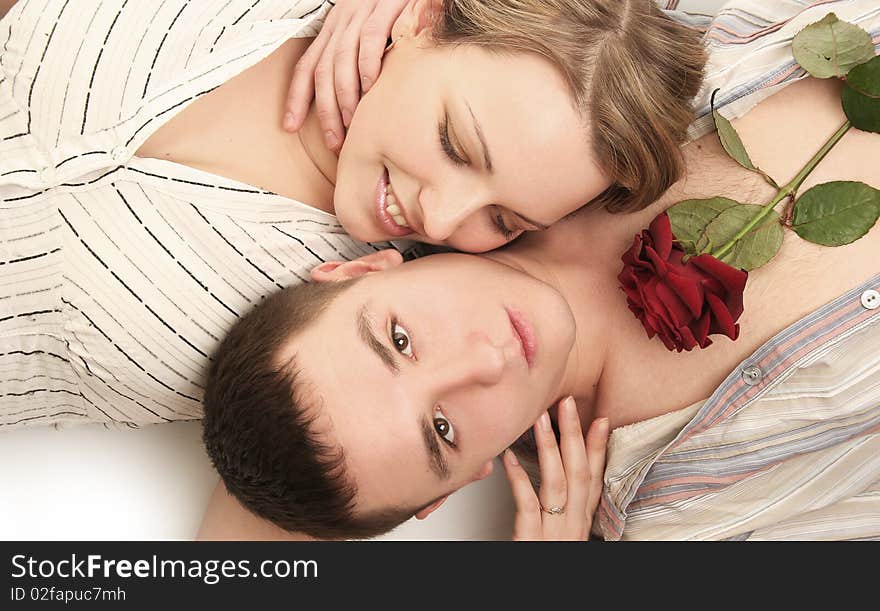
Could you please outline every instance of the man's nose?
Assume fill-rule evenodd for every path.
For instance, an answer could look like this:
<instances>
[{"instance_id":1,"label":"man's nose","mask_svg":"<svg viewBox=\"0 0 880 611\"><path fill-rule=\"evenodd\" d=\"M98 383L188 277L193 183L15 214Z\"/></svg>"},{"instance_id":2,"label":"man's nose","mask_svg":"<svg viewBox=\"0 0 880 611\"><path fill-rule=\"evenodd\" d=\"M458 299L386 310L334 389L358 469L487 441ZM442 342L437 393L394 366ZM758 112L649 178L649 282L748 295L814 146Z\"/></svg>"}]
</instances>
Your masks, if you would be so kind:
<instances>
[{"instance_id":1,"label":"man's nose","mask_svg":"<svg viewBox=\"0 0 880 611\"><path fill-rule=\"evenodd\" d=\"M486 336L472 335L461 350L447 356L446 362L436 367L432 367L432 376L439 392L449 392L477 386L493 386L502 381L509 362L516 356L510 346L494 342Z\"/></svg>"}]
</instances>

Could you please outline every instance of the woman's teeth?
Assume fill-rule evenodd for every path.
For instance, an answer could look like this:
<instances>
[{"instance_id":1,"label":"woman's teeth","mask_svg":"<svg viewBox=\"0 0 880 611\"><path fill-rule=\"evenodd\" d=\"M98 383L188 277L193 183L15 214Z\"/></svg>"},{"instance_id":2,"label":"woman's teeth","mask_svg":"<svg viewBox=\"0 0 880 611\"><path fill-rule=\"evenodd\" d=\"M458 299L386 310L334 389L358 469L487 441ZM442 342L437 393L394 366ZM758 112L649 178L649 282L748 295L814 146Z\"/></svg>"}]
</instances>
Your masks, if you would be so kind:
<instances>
[{"instance_id":1,"label":"woman's teeth","mask_svg":"<svg viewBox=\"0 0 880 611\"><path fill-rule=\"evenodd\" d=\"M391 188L390 183L386 187L385 209L399 227L408 227L406 221L406 220L402 214L402 209L397 204L396 198Z\"/></svg>"}]
</instances>

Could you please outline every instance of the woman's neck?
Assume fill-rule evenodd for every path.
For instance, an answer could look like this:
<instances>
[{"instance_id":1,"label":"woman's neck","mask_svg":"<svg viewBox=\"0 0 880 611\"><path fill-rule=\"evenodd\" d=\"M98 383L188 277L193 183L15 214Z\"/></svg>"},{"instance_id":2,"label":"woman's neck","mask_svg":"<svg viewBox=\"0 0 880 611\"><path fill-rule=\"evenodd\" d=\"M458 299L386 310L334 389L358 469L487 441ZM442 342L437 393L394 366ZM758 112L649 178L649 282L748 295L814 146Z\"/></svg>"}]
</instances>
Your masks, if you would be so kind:
<instances>
[{"instance_id":1,"label":"woman's neck","mask_svg":"<svg viewBox=\"0 0 880 611\"><path fill-rule=\"evenodd\" d=\"M335 188L338 160L338 155L326 147L314 102L310 107L306 118L301 128L292 137L294 146L299 146L306 157L317 172L324 178L331 188ZM334 213L332 197L328 205L319 206L327 212Z\"/></svg>"}]
</instances>

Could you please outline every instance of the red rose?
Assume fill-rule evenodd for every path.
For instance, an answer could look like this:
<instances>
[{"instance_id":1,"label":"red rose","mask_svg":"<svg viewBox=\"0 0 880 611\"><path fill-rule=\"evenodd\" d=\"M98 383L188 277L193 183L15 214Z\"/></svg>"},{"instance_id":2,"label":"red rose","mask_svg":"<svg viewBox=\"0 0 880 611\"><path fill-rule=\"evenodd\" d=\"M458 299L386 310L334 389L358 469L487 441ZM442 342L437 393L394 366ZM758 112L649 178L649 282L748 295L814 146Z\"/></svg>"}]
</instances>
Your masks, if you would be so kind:
<instances>
[{"instance_id":1,"label":"red rose","mask_svg":"<svg viewBox=\"0 0 880 611\"><path fill-rule=\"evenodd\" d=\"M698 345L703 349L713 343L707 335L720 333L734 340L738 338L739 326L736 322L743 311L743 293L748 273L725 264L709 254L698 255L682 263L685 252L674 240L668 216L665 212L655 218L648 229L636 236L632 248L622 256L624 266L618 278L626 295L629 308L642 323L650 339L657 334L669 350L689 351Z\"/></svg>"}]
</instances>

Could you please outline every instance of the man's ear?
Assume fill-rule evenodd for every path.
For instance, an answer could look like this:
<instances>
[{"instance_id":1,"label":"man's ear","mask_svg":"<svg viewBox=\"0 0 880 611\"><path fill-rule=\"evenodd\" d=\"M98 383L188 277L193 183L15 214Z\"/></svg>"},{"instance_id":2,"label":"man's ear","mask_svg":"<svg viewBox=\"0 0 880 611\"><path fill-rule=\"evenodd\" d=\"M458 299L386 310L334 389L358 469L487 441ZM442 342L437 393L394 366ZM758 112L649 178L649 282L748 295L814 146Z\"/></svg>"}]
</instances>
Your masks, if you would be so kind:
<instances>
[{"instance_id":1,"label":"man's ear","mask_svg":"<svg viewBox=\"0 0 880 611\"><path fill-rule=\"evenodd\" d=\"M338 282L359 277L369 273L384 271L395 268L403 262L402 255L396 250L392 248L382 250L359 258L352 261L329 261L321 264L311 270L310 275L312 280L319 283L328 282Z\"/></svg>"},{"instance_id":2,"label":"man's ear","mask_svg":"<svg viewBox=\"0 0 880 611\"><path fill-rule=\"evenodd\" d=\"M443 504L449 495L445 495L427 507L421 510L415 514L415 517L420 520L424 519ZM481 480L489 476L493 471L494 463L490 460L485 463L482 467L467 483L470 483Z\"/></svg>"},{"instance_id":3,"label":"man's ear","mask_svg":"<svg viewBox=\"0 0 880 611\"><path fill-rule=\"evenodd\" d=\"M443 10L443 0L411 0L408 4L393 25L391 33L392 40L396 42L399 38L408 37L415 37L426 31L430 31L438 20Z\"/></svg>"},{"instance_id":4,"label":"man's ear","mask_svg":"<svg viewBox=\"0 0 880 611\"><path fill-rule=\"evenodd\" d=\"M427 507L421 510L415 514L415 517L420 520L424 519L443 504L449 495L445 495L440 498Z\"/></svg>"}]
</instances>

